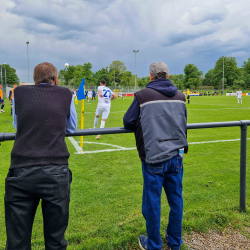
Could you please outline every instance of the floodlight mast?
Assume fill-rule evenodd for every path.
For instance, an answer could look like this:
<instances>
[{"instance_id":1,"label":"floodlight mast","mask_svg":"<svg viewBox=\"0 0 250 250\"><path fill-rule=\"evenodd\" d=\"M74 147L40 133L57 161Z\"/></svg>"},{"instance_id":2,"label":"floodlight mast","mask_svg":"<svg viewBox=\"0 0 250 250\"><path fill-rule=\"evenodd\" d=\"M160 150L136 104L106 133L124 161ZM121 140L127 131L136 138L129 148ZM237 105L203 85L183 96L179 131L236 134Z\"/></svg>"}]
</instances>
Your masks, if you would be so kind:
<instances>
[{"instance_id":1,"label":"floodlight mast","mask_svg":"<svg viewBox=\"0 0 250 250\"><path fill-rule=\"evenodd\" d=\"M138 51L140 50L133 50L133 51L135 54L135 91L136 93L137 79L136 66L136 53L140 52Z\"/></svg>"},{"instance_id":2,"label":"floodlight mast","mask_svg":"<svg viewBox=\"0 0 250 250\"><path fill-rule=\"evenodd\" d=\"M222 91L222 95L224 95L224 55L223 57L223 82Z\"/></svg>"},{"instance_id":3,"label":"floodlight mast","mask_svg":"<svg viewBox=\"0 0 250 250\"><path fill-rule=\"evenodd\" d=\"M29 41L26 42L27 46L27 55L28 69L28 83L30 83L29 78L29 58L28 49Z\"/></svg>"}]
</instances>

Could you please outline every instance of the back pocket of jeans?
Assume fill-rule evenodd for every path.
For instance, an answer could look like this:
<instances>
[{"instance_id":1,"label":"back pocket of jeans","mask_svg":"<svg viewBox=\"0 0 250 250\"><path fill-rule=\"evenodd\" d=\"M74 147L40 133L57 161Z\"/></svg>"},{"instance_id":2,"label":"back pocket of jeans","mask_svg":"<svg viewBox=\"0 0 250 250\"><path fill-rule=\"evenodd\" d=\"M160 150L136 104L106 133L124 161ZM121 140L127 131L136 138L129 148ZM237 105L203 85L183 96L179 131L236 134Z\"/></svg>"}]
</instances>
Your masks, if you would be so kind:
<instances>
[{"instance_id":1,"label":"back pocket of jeans","mask_svg":"<svg viewBox=\"0 0 250 250\"><path fill-rule=\"evenodd\" d=\"M155 164L149 165L148 163L147 168L148 172L150 172L152 174L163 174L163 170L164 164L162 163L158 163L160 164Z\"/></svg>"},{"instance_id":2,"label":"back pocket of jeans","mask_svg":"<svg viewBox=\"0 0 250 250\"><path fill-rule=\"evenodd\" d=\"M181 172L181 171L183 167L183 157L179 156L177 156L176 173L177 172Z\"/></svg>"}]
</instances>

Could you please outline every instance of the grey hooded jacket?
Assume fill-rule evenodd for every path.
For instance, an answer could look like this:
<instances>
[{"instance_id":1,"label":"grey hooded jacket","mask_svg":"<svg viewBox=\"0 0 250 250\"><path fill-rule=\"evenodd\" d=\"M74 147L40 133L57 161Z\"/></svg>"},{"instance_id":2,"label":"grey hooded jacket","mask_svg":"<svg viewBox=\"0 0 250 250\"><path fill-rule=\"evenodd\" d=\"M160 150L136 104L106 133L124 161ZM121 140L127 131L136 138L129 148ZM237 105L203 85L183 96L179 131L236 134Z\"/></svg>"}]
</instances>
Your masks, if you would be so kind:
<instances>
[{"instance_id":1,"label":"grey hooded jacket","mask_svg":"<svg viewBox=\"0 0 250 250\"><path fill-rule=\"evenodd\" d=\"M166 161L177 155L179 149L184 147L186 153L188 147L187 138L187 114L185 102L185 97L182 92L175 90L175 95L168 96L160 91L151 87L150 84L144 89L135 93L135 100L136 98L139 106L139 115L135 123L135 135L137 147L141 160L142 160L149 164L155 164ZM176 88L168 79L159 79L156 84L158 84L166 80L172 84L168 87ZM129 117L128 110L124 117L124 125L127 125L126 121Z\"/></svg>"}]
</instances>

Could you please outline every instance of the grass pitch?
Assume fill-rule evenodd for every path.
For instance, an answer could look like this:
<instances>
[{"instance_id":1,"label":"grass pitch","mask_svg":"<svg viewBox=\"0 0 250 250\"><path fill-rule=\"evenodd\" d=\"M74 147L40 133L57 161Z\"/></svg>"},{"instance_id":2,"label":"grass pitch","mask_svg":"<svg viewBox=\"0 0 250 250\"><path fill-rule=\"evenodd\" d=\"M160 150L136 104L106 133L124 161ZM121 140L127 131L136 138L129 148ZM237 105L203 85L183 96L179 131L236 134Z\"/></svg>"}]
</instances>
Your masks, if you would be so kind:
<instances>
[{"instance_id":1,"label":"grass pitch","mask_svg":"<svg viewBox=\"0 0 250 250\"><path fill-rule=\"evenodd\" d=\"M145 222L141 213L141 202L143 182L141 171L141 165L136 149L96 153L96 150L117 149L117 146L128 148L135 148L134 134L117 135L102 135L100 141L96 141L94 136L84 136L84 142L83 151L92 151L87 154L75 154L76 150L67 137L66 141L71 154L69 165L73 173L73 181L71 187L70 218L66 236L68 243L68 249L101 249L106 250L117 249L139 249L137 241L139 234L146 234ZM216 141L240 138L240 127L227 128L199 129L188 131L189 152L184 157L184 179L183 183L184 207L183 234L193 231L206 232L210 230L222 230L227 227L238 228L246 234L245 229L250 226L250 165L249 160L250 146L247 150L247 193L246 202L247 208L246 213L239 212L239 184L240 162L240 141L220 142L210 142ZM207 96L205 97L191 97L191 104L187 105L188 113L188 123L195 123L243 120L249 119L250 109L250 97L243 97L243 104L237 104L237 97ZM4 217L4 185L10 162L10 153L13 146L13 141L5 141L0 147L0 249L4 249L6 239ZM113 100L110 115L104 127L123 127L122 118L132 101L133 97L125 97L125 99ZM41 208L39 205L34 222L32 240L32 249L44 249ZM9 103L5 108L5 113L0 114L0 132L14 132ZM85 128L92 128L97 101L89 104L85 100ZM167 225L169 208L163 191L162 204L162 216L161 233L163 239ZM78 115L78 124L80 129L80 103L76 106ZM81 137L74 137L75 141L79 142ZM200 144L191 144L195 142L209 142ZM188 249L183 244L182 249ZM95 143L104 143L109 145L99 144Z\"/></svg>"}]
</instances>

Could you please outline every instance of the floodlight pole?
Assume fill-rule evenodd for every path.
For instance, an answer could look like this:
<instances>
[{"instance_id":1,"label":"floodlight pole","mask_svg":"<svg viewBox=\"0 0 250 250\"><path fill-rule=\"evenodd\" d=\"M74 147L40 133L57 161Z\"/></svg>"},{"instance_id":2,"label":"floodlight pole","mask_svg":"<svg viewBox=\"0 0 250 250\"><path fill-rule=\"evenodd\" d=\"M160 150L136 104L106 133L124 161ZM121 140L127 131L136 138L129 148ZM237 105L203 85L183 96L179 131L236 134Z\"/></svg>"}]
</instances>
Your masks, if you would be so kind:
<instances>
[{"instance_id":1,"label":"floodlight pole","mask_svg":"<svg viewBox=\"0 0 250 250\"><path fill-rule=\"evenodd\" d=\"M224 55L223 57L223 81L222 92L224 96Z\"/></svg>"},{"instance_id":2,"label":"floodlight pole","mask_svg":"<svg viewBox=\"0 0 250 250\"><path fill-rule=\"evenodd\" d=\"M116 63L114 61L114 85L115 83L115 67ZM116 86L116 85L115 84L115 86Z\"/></svg>"},{"instance_id":3,"label":"floodlight pole","mask_svg":"<svg viewBox=\"0 0 250 250\"><path fill-rule=\"evenodd\" d=\"M30 83L29 78L29 60L28 47L29 42L28 41L26 42L27 46L27 54L28 68L28 83Z\"/></svg>"},{"instance_id":4,"label":"floodlight pole","mask_svg":"<svg viewBox=\"0 0 250 250\"><path fill-rule=\"evenodd\" d=\"M136 66L136 53L140 52L138 51L140 50L133 50L133 51L135 54L135 93L136 91L137 79Z\"/></svg>"}]
</instances>

